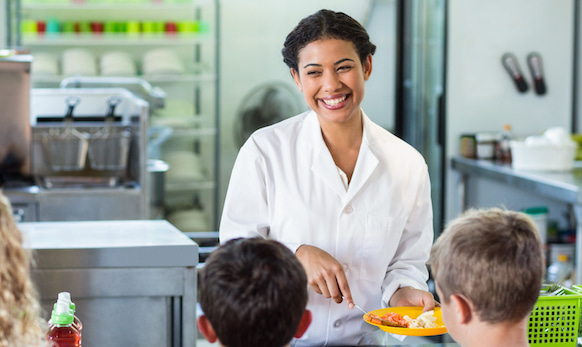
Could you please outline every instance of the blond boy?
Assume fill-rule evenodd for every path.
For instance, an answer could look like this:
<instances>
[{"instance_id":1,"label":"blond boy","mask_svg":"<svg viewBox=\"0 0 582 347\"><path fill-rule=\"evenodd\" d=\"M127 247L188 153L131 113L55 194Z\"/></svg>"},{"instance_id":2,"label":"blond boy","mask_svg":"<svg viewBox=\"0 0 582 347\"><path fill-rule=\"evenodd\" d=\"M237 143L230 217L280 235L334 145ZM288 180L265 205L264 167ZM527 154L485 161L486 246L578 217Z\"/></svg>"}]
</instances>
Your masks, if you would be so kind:
<instances>
[{"instance_id":1,"label":"blond boy","mask_svg":"<svg viewBox=\"0 0 582 347\"><path fill-rule=\"evenodd\" d=\"M542 245L535 225L529 217L522 213L493 208L486 210L470 210L451 222L433 245L430 262L438 294L441 300L443 320L450 334L456 342L465 347L494 346L522 347L529 346L527 337L528 319L539 294L544 270Z\"/></svg>"}]
</instances>

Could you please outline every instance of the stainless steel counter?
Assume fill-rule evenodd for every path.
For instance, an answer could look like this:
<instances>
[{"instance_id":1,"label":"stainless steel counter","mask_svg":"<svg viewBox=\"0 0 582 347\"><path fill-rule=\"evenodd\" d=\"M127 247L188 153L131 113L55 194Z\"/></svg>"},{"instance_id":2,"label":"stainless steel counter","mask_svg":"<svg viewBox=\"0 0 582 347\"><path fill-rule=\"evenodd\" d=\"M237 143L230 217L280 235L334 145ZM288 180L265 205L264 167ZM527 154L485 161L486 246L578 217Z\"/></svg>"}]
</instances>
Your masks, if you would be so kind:
<instances>
[{"instance_id":1,"label":"stainless steel counter","mask_svg":"<svg viewBox=\"0 0 582 347\"><path fill-rule=\"evenodd\" d=\"M577 162L573 171L553 172L515 170L508 164L501 164L488 160L478 160L456 157L451 160L452 168L465 175L475 175L491 179L539 194L543 196L555 199L572 204L582 204L582 162Z\"/></svg>"},{"instance_id":2,"label":"stainless steel counter","mask_svg":"<svg viewBox=\"0 0 582 347\"><path fill-rule=\"evenodd\" d=\"M88 346L196 346L196 267L198 263L198 245L166 221L141 220L135 221L58 222L20 223L19 228L23 231L25 247L32 249L36 263L33 272L33 278L40 294L42 306L49 314L60 290L70 292L77 308L77 315L83 323L83 345Z\"/></svg>"},{"instance_id":3,"label":"stainless steel counter","mask_svg":"<svg viewBox=\"0 0 582 347\"><path fill-rule=\"evenodd\" d=\"M466 209L466 180L471 176L477 176L503 183L526 191L569 204L573 209L576 221L576 279L582 279L582 162L575 163L573 171L551 172L515 170L509 164L501 164L488 160L477 160L458 157L451 159L451 167L461 174L460 181L459 197L462 209Z\"/></svg>"}]
</instances>

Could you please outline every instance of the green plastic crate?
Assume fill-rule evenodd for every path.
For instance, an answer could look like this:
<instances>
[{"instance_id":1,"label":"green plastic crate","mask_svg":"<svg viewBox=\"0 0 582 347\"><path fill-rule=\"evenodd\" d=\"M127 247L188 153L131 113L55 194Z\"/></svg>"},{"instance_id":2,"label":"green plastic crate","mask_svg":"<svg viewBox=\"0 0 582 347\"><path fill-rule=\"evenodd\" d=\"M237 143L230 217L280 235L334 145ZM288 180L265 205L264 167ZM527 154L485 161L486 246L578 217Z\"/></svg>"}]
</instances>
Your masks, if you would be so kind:
<instances>
[{"instance_id":1,"label":"green plastic crate","mask_svg":"<svg viewBox=\"0 0 582 347\"><path fill-rule=\"evenodd\" d=\"M579 292L565 288L561 288L559 292L551 296L540 296L538 299L530 316L528 332L528 339L530 346L561 347L576 347L579 331L582 296L582 290Z\"/></svg>"},{"instance_id":2,"label":"green plastic crate","mask_svg":"<svg viewBox=\"0 0 582 347\"><path fill-rule=\"evenodd\" d=\"M578 332L578 336L581 337L582 335L582 307L581 307L580 312L579 328ZM579 294L582 294L582 285L573 285L572 288L572 290ZM582 298L581 300L581 306L582 306Z\"/></svg>"}]
</instances>

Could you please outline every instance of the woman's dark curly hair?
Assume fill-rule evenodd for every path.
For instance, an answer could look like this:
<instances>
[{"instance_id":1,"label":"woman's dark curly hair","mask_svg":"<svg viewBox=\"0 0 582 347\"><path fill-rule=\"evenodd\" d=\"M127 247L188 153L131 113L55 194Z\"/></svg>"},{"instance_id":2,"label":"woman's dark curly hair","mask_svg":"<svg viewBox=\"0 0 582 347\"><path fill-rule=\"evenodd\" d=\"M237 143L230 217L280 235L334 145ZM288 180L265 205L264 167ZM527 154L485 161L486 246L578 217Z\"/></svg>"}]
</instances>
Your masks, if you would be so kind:
<instances>
[{"instance_id":1,"label":"woman's dark curly hair","mask_svg":"<svg viewBox=\"0 0 582 347\"><path fill-rule=\"evenodd\" d=\"M363 26L354 19L342 12L336 12L329 10L323 9L301 20L297 26L287 35L282 51L284 63L290 68L298 72L298 57L299 51L312 42L322 39L339 39L351 42L353 43L358 54L361 62L363 64L368 55L373 55L377 47L370 41L369 36Z\"/></svg>"}]
</instances>

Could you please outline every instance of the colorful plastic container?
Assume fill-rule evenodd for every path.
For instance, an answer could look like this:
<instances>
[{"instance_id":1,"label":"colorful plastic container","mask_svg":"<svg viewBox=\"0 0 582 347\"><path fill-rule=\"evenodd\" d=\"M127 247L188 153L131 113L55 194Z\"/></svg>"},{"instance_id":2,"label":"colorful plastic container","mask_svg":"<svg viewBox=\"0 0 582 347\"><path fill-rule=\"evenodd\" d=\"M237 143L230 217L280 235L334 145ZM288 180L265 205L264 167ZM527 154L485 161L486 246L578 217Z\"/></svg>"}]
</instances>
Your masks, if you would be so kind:
<instances>
[{"instance_id":1,"label":"colorful plastic container","mask_svg":"<svg viewBox=\"0 0 582 347\"><path fill-rule=\"evenodd\" d=\"M528 331L528 339L530 346L557 347L576 347L579 333L580 317L582 297L582 291L570 290L561 286L559 291L552 295L540 295L530 316Z\"/></svg>"}]
</instances>

